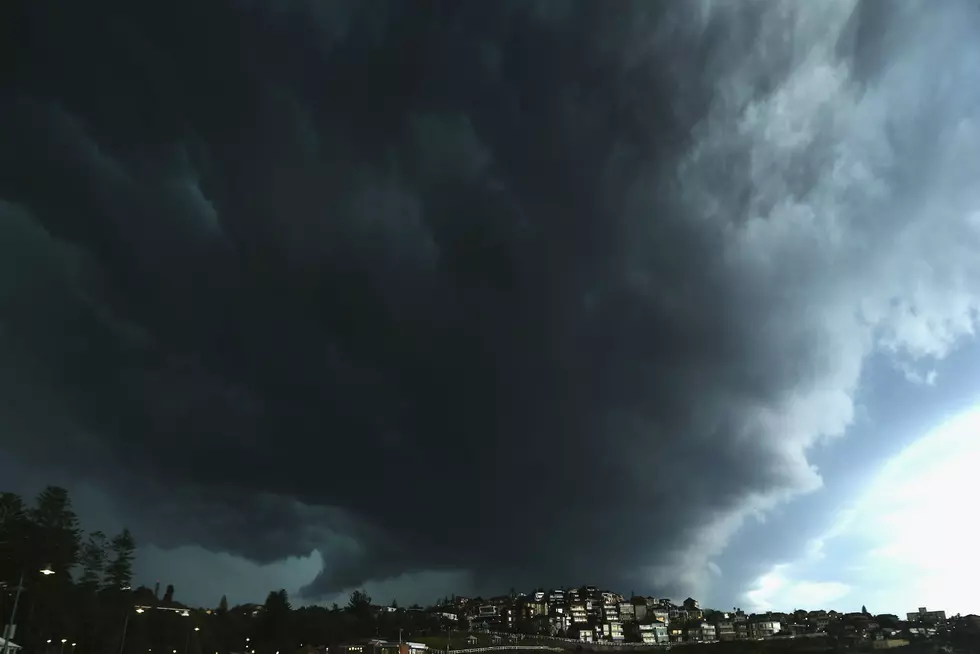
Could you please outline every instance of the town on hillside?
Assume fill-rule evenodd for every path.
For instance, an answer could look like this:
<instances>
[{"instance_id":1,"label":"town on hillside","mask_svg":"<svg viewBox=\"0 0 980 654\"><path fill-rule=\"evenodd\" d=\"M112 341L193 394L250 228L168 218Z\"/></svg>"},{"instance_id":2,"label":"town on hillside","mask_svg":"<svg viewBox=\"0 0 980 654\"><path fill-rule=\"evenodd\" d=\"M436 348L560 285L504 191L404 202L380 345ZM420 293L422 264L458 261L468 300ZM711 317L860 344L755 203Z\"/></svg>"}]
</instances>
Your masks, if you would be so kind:
<instances>
[{"instance_id":1,"label":"town on hillside","mask_svg":"<svg viewBox=\"0 0 980 654\"><path fill-rule=\"evenodd\" d=\"M793 645L793 650L887 649L932 642L932 651L959 651L948 646L950 633L960 629L959 635L969 634L969 641L980 639L980 616L955 616L948 619L945 612L922 607L901 617L893 614L872 614L863 607L861 612L845 613L824 609L783 612L747 613L737 606L729 610L704 609L694 597L678 602L669 599L634 595L629 597L593 586L573 588L539 589L526 593L515 592L487 599L452 596L425 608L414 606L407 611L424 612L443 623L441 636L417 636L418 643L400 640L368 639L329 648L331 654L418 654L427 648L460 653L512 649L667 649L677 646L741 641L756 651L767 643ZM394 605L372 607L380 615L401 611Z\"/></svg>"},{"instance_id":2,"label":"town on hillside","mask_svg":"<svg viewBox=\"0 0 980 654\"><path fill-rule=\"evenodd\" d=\"M502 637L541 637L585 643L612 643L668 646L672 644L805 637L824 635L875 643L882 648L904 644L911 637L929 638L949 627L945 611L929 611L924 607L901 618L892 614L873 615L868 612L842 613L832 610L797 610L790 613L772 612L748 614L740 608L721 610L703 608L697 600L689 597L678 603L668 599L633 595L629 597L593 586L582 586L576 588L538 589L528 593L513 593L488 599L457 597L447 598L430 609L457 624L460 631L493 634ZM979 628L980 617L970 616Z\"/></svg>"}]
</instances>

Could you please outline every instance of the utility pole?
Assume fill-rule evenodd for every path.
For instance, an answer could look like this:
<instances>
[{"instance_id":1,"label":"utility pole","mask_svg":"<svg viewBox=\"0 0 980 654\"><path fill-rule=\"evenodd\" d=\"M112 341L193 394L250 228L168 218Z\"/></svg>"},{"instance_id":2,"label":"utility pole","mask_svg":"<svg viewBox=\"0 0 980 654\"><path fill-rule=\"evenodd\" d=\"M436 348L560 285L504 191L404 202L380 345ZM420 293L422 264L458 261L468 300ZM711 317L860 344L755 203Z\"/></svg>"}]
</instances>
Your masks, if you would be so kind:
<instances>
[{"instance_id":1,"label":"utility pole","mask_svg":"<svg viewBox=\"0 0 980 654\"><path fill-rule=\"evenodd\" d=\"M127 608L127 610L123 626L121 641L119 650L119 654L123 654L124 649L125 645L128 626L130 616L130 612Z\"/></svg>"},{"instance_id":2,"label":"utility pole","mask_svg":"<svg viewBox=\"0 0 980 654\"><path fill-rule=\"evenodd\" d=\"M15 627L16 614L20 596L23 589L24 578L24 574L22 570L17 588L9 622L8 627L4 634L4 644L2 650L2 654L8 654L10 650L10 640L13 636Z\"/></svg>"}]
</instances>

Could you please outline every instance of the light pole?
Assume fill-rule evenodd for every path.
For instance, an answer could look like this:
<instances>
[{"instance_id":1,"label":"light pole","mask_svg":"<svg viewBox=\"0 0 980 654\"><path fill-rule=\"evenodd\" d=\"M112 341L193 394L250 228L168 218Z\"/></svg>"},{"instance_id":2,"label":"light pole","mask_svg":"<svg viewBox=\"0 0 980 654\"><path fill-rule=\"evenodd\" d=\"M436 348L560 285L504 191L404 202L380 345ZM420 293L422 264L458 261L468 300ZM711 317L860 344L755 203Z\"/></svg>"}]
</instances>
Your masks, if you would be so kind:
<instances>
[{"instance_id":1,"label":"light pole","mask_svg":"<svg viewBox=\"0 0 980 654\"><path fill-rule=\"evenodd\" d=\"M10 617L7 628L3 634L4 642L2 649L0 649L0 654L9 654L10 650L11 641L14 635L15 627L16 614L21 594L24 588L24 573L22 570L18 583ZM49 564L40 570L43 575L47 576L55 574Z\"/></svg>"},{"instance_id":2,"label":"light pole","mask_svg":"<svg viewBox=\"0 0 980 654\"><path fill-rule=\"evenodd\" d=\"M68 639L65 638L61 639L61 643L60 654L64 654L64 648L67 641L67 640Z\"/></svg>"},{"instance_id":3,"label":"light pole","mask_svg":"<svg viewBox=\"0 0 980 654\"><path fill-rule=\"evenodd\" d=\"M191 635L192 630L189 628L185 642L184 654L188 654L189 650L189 643ZM194 626L193 629L194 632L199 631L199 627Z\"/></svg>"}]
</instances>

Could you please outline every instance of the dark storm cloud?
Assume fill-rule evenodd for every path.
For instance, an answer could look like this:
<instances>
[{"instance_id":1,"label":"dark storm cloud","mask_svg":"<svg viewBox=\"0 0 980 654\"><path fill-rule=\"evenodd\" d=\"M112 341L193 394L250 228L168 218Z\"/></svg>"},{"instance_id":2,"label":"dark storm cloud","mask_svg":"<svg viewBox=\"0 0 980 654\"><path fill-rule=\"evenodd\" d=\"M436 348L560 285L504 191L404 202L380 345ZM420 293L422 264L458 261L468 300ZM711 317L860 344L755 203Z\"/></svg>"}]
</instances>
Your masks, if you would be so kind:
<instances>
[{"instance_id":1,"label":"dark storm cloud","mask_svg":"<svg viewBox=\"0 0 980 654\"><path fill-rule=\"evenodd\" d=\"M876 3L476 3L282 3L214 2L89 6L34 2L23 6L16 31L17 66L0 115L0 240L4 264L1 346L17 363L2 374L11 453L85 461L106 487L124 492L139 536L164 547L193 543L264 562L322 551L325 571L306 590L315 597L360 583L424 570L473 571L478 588L585 581L681 594L704 589L713 558L744 519L821 484L806 451L847 428L864 358L882 348L912 367L921 356L943 356L976 325L976 217L977 99L966 83L977 52L966 39L977 18L961 3L925 15L911 2L889 15Z\"/></svg>"}]
</instances>

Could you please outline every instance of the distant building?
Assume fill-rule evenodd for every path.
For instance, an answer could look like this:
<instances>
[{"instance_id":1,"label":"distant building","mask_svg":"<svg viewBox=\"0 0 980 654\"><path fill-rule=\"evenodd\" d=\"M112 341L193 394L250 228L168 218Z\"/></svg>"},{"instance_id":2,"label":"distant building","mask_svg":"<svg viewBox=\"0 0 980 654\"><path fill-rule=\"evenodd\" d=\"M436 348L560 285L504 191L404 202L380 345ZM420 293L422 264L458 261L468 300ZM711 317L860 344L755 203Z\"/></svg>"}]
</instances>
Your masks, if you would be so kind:
<instances>
[{"instance_id":1,"label":"distant building","mask_svg":"<svg viewBox=\"0 0 980 654\"><path fill-rule=\"evenodd\" d=\"M688 641L697 642L715 642L717 639L717 635L715 626L707 623L701 623L692 627L687 630L687 637Z\"/></svg>"},{"instance_id":2,"label":"distant building","mask_svg":"<svg viewBox=\"0 0 980 654\"><path fill-rule=\"evenodd\" d=\"M750 635L754 638L767 638L773 636L781 631L781 624L779 621L771 620L764 620L750 623Z\"/></svg>"},{"instance_id":3,"label":"distant building","mask_svg":"<svg viewBox=\"0 0 980 654\"><path fill-rule=\"evenodd\" d=\"M905 646L909 645L909 641L904 639L884 639L880 640L876 640L872 641L872 645L873 649L886 649Z\"/></svg>"},{"instance_id":4,"label":"distant building","mask_svg":"<svg viewBox=\"0 0 980 654\"><path fill-rule=\"evenodd\" d=\"M427 646L421 643L388 641L381 639L365 639L329 648L331 654L426 654Z\"/></svg>"},{"instance_id":5,"label":"distant building","mask_svg":"<svg viewBox=\"0 0 980 654\"><path fill-rule=\"evenodd\" d=\"M611 640L617 642L622 642L624 639L624 635L622 625L619 621L609 621L602 624L603 635L605 639Z\"/></svg>"},{"instance_id":6,"label":"distant building","mask_svg":"<svg viewBox=\"0 0 980 654\"><path fill-rule=\"evenodd\" d=\"M656 623L643 624L637 625L638 634L641 642L648 645L661 644L665 644L669 642L669 638L666 627L663 623L655 622Z\"/></svg>"},{"instance_id":7,"label":"distant building","mask_svg":"<svg viewBox=\"0 0 980 654\"><path fill-rule=\"evenodd\" d=\"M689 612L700 611L699 601L689 597L683 601L683 608Z\"/></svg>"},{"instance_id":8,"label":"distant building","mask_svg":"<svg viewBox=\"0 0 980 654\"><path fill-rule=\"evenodd\" d=\"M578 626L573 626L569 633L569 636L582 642L593 642L594 636L593 628L587 625L580 625Z\"/></svg>"},{"instance_id":9,"label":"distant building","mask_svg":"<svg viewBox=\"0 0 980 654\"><path fill-rule=\"evenodd\" d=\"M909 622L920 622L926 624L933 624L947 621L945 611L929 611L924 607L919 607L918 612L906 614Z\"/></svg>"},{"instance_id":10,"label":"distant building","mask_svg":"<svg viewBox=\"0 0 980 654\"><path fill-rule=\"evenodd\" d=\"M717 639L720 641L730 641L736 639L735 623L730 620L720 620L715 624Z\"/></svg>"}]
</instances>

